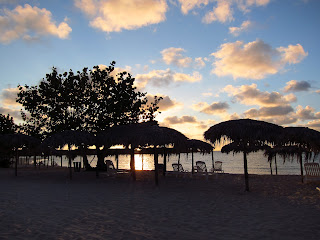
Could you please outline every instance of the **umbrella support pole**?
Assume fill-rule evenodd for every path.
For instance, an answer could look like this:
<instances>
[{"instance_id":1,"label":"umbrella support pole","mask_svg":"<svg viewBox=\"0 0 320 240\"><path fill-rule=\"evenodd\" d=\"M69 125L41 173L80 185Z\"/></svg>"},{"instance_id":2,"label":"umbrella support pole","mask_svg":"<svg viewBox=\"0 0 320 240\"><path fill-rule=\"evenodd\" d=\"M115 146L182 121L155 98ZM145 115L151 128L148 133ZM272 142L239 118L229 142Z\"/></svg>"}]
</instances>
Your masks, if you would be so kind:
<instances>
[{"instance_id":1,"label":"umbrella support pole","mask_svg":"<svg viewBox=\"0 0 320 240\"><path fill-rule=\"evenodd\" d=\"M243 154L244 158L244 167L245 183L245 191L249 191L249 178L248 174L247 161L247 154L244 150Z\"/></svg>"}]
</instances>

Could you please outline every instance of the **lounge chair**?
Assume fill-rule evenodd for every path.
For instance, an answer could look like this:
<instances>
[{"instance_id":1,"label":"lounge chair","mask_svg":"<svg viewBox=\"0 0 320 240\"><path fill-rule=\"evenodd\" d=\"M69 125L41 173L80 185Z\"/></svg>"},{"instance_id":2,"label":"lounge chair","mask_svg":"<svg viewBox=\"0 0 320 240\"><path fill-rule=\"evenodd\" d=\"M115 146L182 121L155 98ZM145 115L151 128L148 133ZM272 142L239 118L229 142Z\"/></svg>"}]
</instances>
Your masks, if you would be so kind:
<instances>
[{"instance_id":1,"label":"lounge chair","mask_svg":"<svg viewBox=\"0 0 320 240\"><path fill-rule=\"evenodd\" d=\"M181 176L185 177L190 174L188 173L190 172L185 171L182 165L183 164L177 163L173 163L172 166L173 170L172 172L168 172L166 173L170 175L171 174L172 174L176 176L177 178L178 176L181 177Z\"/></svg>"},{"instance_id":2,"label":"lounge chair","mask_svg":"<svg viewBox=\"0 0 320 240\"><path fill-rule=\"evenodd\" d=\"M101 174L108 177L110 176L114 176L113 177L117 175L117 171L115 167L114 166L113 162L110 160L105 160L106 167L105 171L100 172L99 174Z\"/></svg>"},{"instance_id":3,"label":"lounge chair","mask_svg":"<svg viewBox=\"0 0 320 240\"><path fill-rule=\"evenodd\" d=\"M222 168L222 162L220 161L215 161L215 164L213 170L212 168L212 172L217 172L224 173L224 170Z\"/></svg>"},{"instance_id":4,"label":"lounge chair","mask_svg":"<svg viewBox=\"0 0 320 240\"><path fill-rule=\"evenodd\" d=\"M208 173L206 165L206 163L202 161L197 161L196 163L195 170L195 174L193 175L198 176L205 176L207 180L208 178Z\"/></svg>"},{"instance_id":5,"label":"lounge chair","mask_svg":"<svg viewBox=\"0 0 320 240\"><path fill-rule=\"evenodd\" d=\"M306 174L305 173L305 178L306 182L311 181L320 181L320 168L319 163L305 163L304 166Z\"/></svg>"}]
</instances>

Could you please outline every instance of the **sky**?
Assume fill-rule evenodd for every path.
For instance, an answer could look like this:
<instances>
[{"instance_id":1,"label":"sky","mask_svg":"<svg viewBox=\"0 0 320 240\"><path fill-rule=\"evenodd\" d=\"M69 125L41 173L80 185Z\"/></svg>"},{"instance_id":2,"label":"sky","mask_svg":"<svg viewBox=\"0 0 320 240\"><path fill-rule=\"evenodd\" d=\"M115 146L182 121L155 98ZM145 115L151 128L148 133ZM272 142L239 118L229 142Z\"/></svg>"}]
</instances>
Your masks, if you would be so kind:
<instances>
[{"instance_id":1,"label":"sky","mask_svg":"<svg viewBox=\"0 0 320 240\"><path fill-rule=\"evenodd\" d=\"M232 119L248 118L266 121L285 126L304 126L320 130L320 80L319 76L320 50L320 0L66 0L0 0L0 113L13 115L16 124L21 122L20 107L15 101L18 85L37 85L54 66L61 73L69 70L80 71L85 67L108 66L112 61L116 61L116 71L128 71L135 77L137 90L148 93L149 99L156 95L164 97L160 104L160 113L156 118L160 125L170 127L182 132L188 137L203 140L203 133L212 125Z\"/></svg>"}]
</instances>

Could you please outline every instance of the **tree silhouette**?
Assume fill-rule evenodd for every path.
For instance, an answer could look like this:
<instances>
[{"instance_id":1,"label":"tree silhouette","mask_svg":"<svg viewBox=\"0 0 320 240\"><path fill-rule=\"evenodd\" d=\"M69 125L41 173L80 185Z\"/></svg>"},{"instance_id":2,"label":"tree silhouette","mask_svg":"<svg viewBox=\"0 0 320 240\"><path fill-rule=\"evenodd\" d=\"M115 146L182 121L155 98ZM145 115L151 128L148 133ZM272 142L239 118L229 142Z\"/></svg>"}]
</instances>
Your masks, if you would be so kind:
<instances>
[{"instance_id":1,"label":"tree silhouette","mask_svg":"<svg viewBox=\"0 0 320 240\"><path fill-rule=\"evenodd\" d=\"M134 85L135 80L130 73L122 72L114 76L114 70L115 62L112 62L108 67L101 69L97 65L91 70L84 68L81 73L79 70L76 74L71 70L62 74L58 73L56 68L52 68L52 73L48 74L38 85L32 86L27 85L23 86L19 85L19 91L17 100L25 109L20 111L25 122L24 127L26 132L32 135L40 135L44 138L52 134L60 132L64 130L78 130L85 131L96 134L113 126L135 123L142 121L153 120L158 110L158 104L162 97L155 97L154 101L148 105L148 100L145 93L138 91ZM103 154L100 150L101 146L97 143L98 166L103 166Z\"/></svg>"},{"instance_id":2,"label":"tree silhouette","mask_svg":"<svg viewBox=\"0 0 320 240\"><path fill-rule=\"evenodd\" d=\"M14 122L12 117L10 117L9 113L7 116L2 114L0 114L0 134L5 134L14 133L16 129L16 126Z\"/></svg>"}]
</instances>

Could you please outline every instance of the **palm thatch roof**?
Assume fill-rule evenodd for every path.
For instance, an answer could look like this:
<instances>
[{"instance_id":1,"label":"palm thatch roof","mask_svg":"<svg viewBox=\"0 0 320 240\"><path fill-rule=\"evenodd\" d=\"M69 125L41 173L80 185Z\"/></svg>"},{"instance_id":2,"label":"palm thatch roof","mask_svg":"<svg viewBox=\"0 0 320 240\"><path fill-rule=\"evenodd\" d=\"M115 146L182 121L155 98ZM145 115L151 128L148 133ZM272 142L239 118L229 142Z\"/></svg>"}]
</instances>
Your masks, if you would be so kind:
<instances>
[{"instance_id":1,"label":"palm thatch roof","mask_svg":"<svg viewBox=\"0 0 320 240\"><path fill-rule=\"evenodd\" d=\"M300 148L300 151L304 152L308 151L313 152L320 152L320 132L317 131L306 127L287 127L283 129L283 134L282 138L283 144L294 146Z\"/></svg>"},{"instance_id":2,"label":"palm thatch roof","mask_svg":"<svg viewBox=\"0 0 320 240\"><path fill-rule=\"evenodd\" d=\"M231 120L219 123L209 128L204 134L205 139L210 140L210 142L214 144L223 141L229 140L237 142L260 141L274 143L278 140L280 135L283 128L275 124L270 123L262 121L255 120L249 119L241 119L237 120Z\"/></svg>"},{"instance_id":3,"label":"palm thatch roof","mask_svg":"<svg viewBox=\"0 0 320 240\"><path fill-rule=\"evenodd\" d=\"M83 131L64 130L66 131L59 132L52 135L46 138L43 142L43 146L48 146L53 148L62 147L66 145L70 145L69 146L73 145L77 146L86 145L94 145L94 137L90 133Z\"/></svg>"},{"instance_id":4,"label":"palm thatch roof","mask_svg":"<svg viewBox=\"0 0 320 240\"><path fill-rule=\"evenodd\" d=\"M147 122L143 123L132 124L117 126L113 127L106 131L102 132L97 135L97 140L104 145L108 146L117 145L121 145L128 146L132 144L135 147L159 146L163 146L171 144L175 147L184 147L186 144L187 138L181 133L176 130L169 128L165 127L161 127L157 124L153 122Z\"/></svg>"},{"instance_id":5,"label":"palm thatch roof","mask_svg":"<svg viewBox=\"0 0 320 240\"><path fill-rule=\"evenodd\" d=\"M190 150L195 152L210 153L212 150L213 152L214 147L210 144L206 142L200 140L194 139L188 139L187 141L187 145L189 152Z\"/></svg>"},{"instance_id":6,"label":"palm thatch roof","mask_svg":"<svg viewBox=\"0 0 320 240\"><path fill-rule=\"evenodd\" d=\"M232 142L222 147L221 152L223 153L227 153L227 154L231 152L235 153L239 153L244 151L245 148L246 153L255 152L262 150L266 150L271 148L267 145L261 142L239 142Z\"/></svg>"},{"instance_id":7,"label":"palm thatch roof","mask_svg":"<svg viewBox=\"0 0 320 240\"><path fill-rule=\"evenodd\" d=\"M3 150L15 148L20 148L24 147L28 148L32 148L40 144L40 140L34 137L26 135L19 133L16 133L12 134L1 134L0 137L0 141L1 147Z\"/></svg>"}]
</instances>

